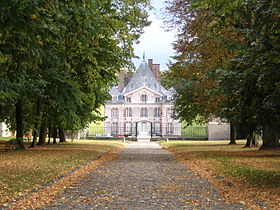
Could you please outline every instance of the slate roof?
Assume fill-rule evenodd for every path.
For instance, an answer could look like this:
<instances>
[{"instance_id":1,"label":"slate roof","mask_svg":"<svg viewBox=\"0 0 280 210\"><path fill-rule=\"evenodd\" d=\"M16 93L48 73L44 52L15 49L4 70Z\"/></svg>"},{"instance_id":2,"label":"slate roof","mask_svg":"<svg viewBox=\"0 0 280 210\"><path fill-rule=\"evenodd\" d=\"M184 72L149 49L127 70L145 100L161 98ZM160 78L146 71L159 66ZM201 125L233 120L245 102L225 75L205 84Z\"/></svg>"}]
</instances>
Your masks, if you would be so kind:
<instances>
[{"instance_id":1,"label":"slate roof","mask_svg":"<svg viewBox=\"0 0 280 210\"><path fill-rule=\"evenodd\" d=\"M112 102L124 102L124 95L125 95L133 91L143 87L146 87L162 95L161 100L162 102L170 100L176 91L175 92L174 88L170 88L168 91L164 88L162 86L160 83L158 83L154 75L146 62L146 61L143 60L136 72L131 79L127 85L123 90L121 93L116 87L115 87L110 90L109 93L113 98L112 97Z\"/></svg>"},{"instance_id":2,"label":"slate roof","mask_svg":"<svg viewBox=\"0 0 280 210\"><path fill-rule=\"evenodd\" d=\"M154 75L145 60L140 65L138 69L131 79L128 84L124 89L122 93L124 95L139 88L143 87L147 87L161 94L161 95L165 95L167 91L158 83Z\"/></svg>"},{"instance_id":3,"label":"slate roof","mask_svg":"<svg viewBox=\"0 0 280 210\"><path fill-rule=\"evenodd\" d=\"M121 93L117 88L113 87L109 92L109 94L113 96L117 96L121 95Z\"/></svg>"},{"instance_id":4,"label":"slate roof","mask_svg":"<svg viewBox=\"0 0 280 210\"><path fill-rule=\"evenodd\" d=\"M172 86L166 93L166 95L172 97L175 93L176 95L176 92L174 88Z\"/></svg>"}]
</instances>

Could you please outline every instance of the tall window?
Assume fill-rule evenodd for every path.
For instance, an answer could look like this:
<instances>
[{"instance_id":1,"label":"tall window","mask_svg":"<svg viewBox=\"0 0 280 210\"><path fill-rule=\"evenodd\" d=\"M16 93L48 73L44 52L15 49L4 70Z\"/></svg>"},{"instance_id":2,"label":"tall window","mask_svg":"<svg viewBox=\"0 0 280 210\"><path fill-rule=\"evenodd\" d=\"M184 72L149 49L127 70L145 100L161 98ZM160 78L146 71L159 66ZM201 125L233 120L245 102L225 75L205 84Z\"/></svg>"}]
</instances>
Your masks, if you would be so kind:
<instances>
[{"instance_id":1,"label":"tall window","mask_svg":"<svg viewBox=\"0 0 280 210\"><path fill-rule=\"evenodd\" d=\"M168 108L167 111L167 116L168 118L172 118L173 114L173 110L170 108Z\"/></svg>"},{"instance_id":2,"label":"tall window","mask_svg":"<svg viewBox=\"0 0 280 210\"><path fill-rule=\"evenodd\" d=\"M148 109L146 108L141 108L140 117L148 117Z\"/></svg>"},{"instance_id":3,"label":"tall window","mask_svg":"<svg viewBox=\"0 0 280 210\"><path fill-rule=\"evenodd\" d=\"M132 123L130 122L126 122L125 125L125 133L127 134L131 134L132 132Z\"/></svg>"},{"instance_id":4,"label":"tall window","mask_svg":"<svg viewBox=\"0 0 280 210\"><path fill-rule=\"evenodd\" d=\"M143 94L142 96L141 94L141 99L142 103L146 103L148 98L147 99L147 95Z\"/></svg>"},{"instance_id":5,"label":"tall window","mask_svg":"<svg viewBox=\"0 0 280 210\"><path fill-rule=\"evenodd\" d=\"M113 122L112 125L111 130L112 134L118 134L118 123L117 122Z\"/></svg>"},{"instance_id":6,"label":"tall window","mask_svg":"<svg viewBox=\"0 0 280 210\"><path fill-rule=\"evenodd\" d=\"M154 111L154 117L160 117L161 115L161 109L159 108L155 108Z\"/></svg>"},{"instance_id":7,"label":"tall window","mask_svg":"<svg viewBox=\"0 0 280 210\"><path fill-rule=\"evenodd\" d=\"M118 109L116 108L112 108L112 117L113 119L117 119L118 117Z\"/></svg>"},{"instance_id":8,"label":"tall window","mask_svg":"<svg viewBox=\"0 0 280 210\"><path fill-rule=\"evenodd\" d=\"M167 134L172 134L173 132L173 127L172 123L167 123Z\"/></svg>"},{"instance_id":9,"label":"tall window","mask_svg":"<svg viewBox=\"0 0 280 210\"><path fill-rule=\"evenodd\" d=\"M159 122L155 122L154 125L154 129L155 133L160 133L161 131L161 123Z\"/></svg>"},{"instance_id":10,"label":"tall window","mask_svg":"<svg viewBox=\"0 0 280 210\"><path fill-rule=\"evenodd\" d=\"M126 108L125 111L125 117L132 117L132 108Z\"/></svg>"}]
</instances>

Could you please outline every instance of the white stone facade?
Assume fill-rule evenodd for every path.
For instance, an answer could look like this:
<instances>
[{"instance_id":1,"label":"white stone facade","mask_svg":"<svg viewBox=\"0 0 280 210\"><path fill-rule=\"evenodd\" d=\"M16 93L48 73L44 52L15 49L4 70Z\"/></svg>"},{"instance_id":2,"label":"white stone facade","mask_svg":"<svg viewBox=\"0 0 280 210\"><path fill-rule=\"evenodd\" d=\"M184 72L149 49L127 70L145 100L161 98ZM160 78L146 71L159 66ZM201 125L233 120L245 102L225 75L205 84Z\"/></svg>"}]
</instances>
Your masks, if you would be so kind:
<instances>
[{"instance_id":1,"label":"white stone facade","mask_svg":"<svg viewBox=\"0 0 280 210\"><path fill-rule=\"evenodd\" d=\"M113 88L110 92L112 100L107 102L105 106L105 115L106 119L104 124L105 134L107 136L132 136L136 137L143 136L160 137L177 136L181 136L181 126L180 121L173 118L173 108L172 95L175 91L172 89L168 91L162 87L153 74L150 68L144 60L125 88L120 91L116 88Z\"/></svg>"},{"instance_id":2,"label":"white stone facade","mask_svg":"<svg viewBox=\"0 0 280 210\"><path fill-rule=\"evenodd\" d=\"M12 135L8 128L6 124L2 122L1 124L0 122L0 137L11 137Z\"/></svg>"}]
</instances>

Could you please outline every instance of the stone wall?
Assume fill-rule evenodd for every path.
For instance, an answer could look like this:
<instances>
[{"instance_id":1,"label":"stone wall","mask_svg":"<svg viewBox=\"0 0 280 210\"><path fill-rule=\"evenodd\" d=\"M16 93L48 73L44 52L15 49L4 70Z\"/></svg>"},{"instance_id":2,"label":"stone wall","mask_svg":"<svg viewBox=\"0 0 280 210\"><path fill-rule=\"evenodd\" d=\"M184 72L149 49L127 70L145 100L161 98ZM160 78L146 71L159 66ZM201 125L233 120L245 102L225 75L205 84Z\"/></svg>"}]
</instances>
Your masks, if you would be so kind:
<instances>
[{"instance_id":1,"label":"stone wall","mask_svg":"<svg viewBox=\"0 0 280 210\"><path fill-rule=\"evenodd\" d=\"M208 136L208 140L229 140L230 138L230 125L225 123L221 123L212 122L208 123L207 128Z\"/></svg>"}]
</instances>

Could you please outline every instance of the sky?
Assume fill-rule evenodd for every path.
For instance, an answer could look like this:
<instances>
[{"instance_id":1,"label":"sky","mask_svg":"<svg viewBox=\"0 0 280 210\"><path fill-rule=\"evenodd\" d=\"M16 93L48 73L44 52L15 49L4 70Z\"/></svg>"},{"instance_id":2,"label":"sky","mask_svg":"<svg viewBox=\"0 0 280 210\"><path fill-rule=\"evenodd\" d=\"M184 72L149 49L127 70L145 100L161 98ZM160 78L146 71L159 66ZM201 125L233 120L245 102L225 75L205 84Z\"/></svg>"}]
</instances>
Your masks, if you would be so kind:
<instances>
[{"instance_id":1,"label":"sky","mask_svg":"<svg viewBox=\"0 0 280 210\"><path fill-rule=\"evenodd\" d=\"M138 59L133 59L134 65L138 68L143 59L143 53L145 53L145 57L146 61L151 58L154 63L160 64L162 71L168 69L167 64L171 60L170 56L174 55L174 52L172 48L172 43L175 39L174 32L166 32L164 28L163 29L164 24L161 18L162 16L162 12L164 9L164 0L152 0L151 2L153 7L156 9L150 11L150 15L149 20L152 21L151 26L144 28L144 34L140 38L140 44L134 44L134 50L135 54L140 58Z\"/></svg>"}]
</instances>

